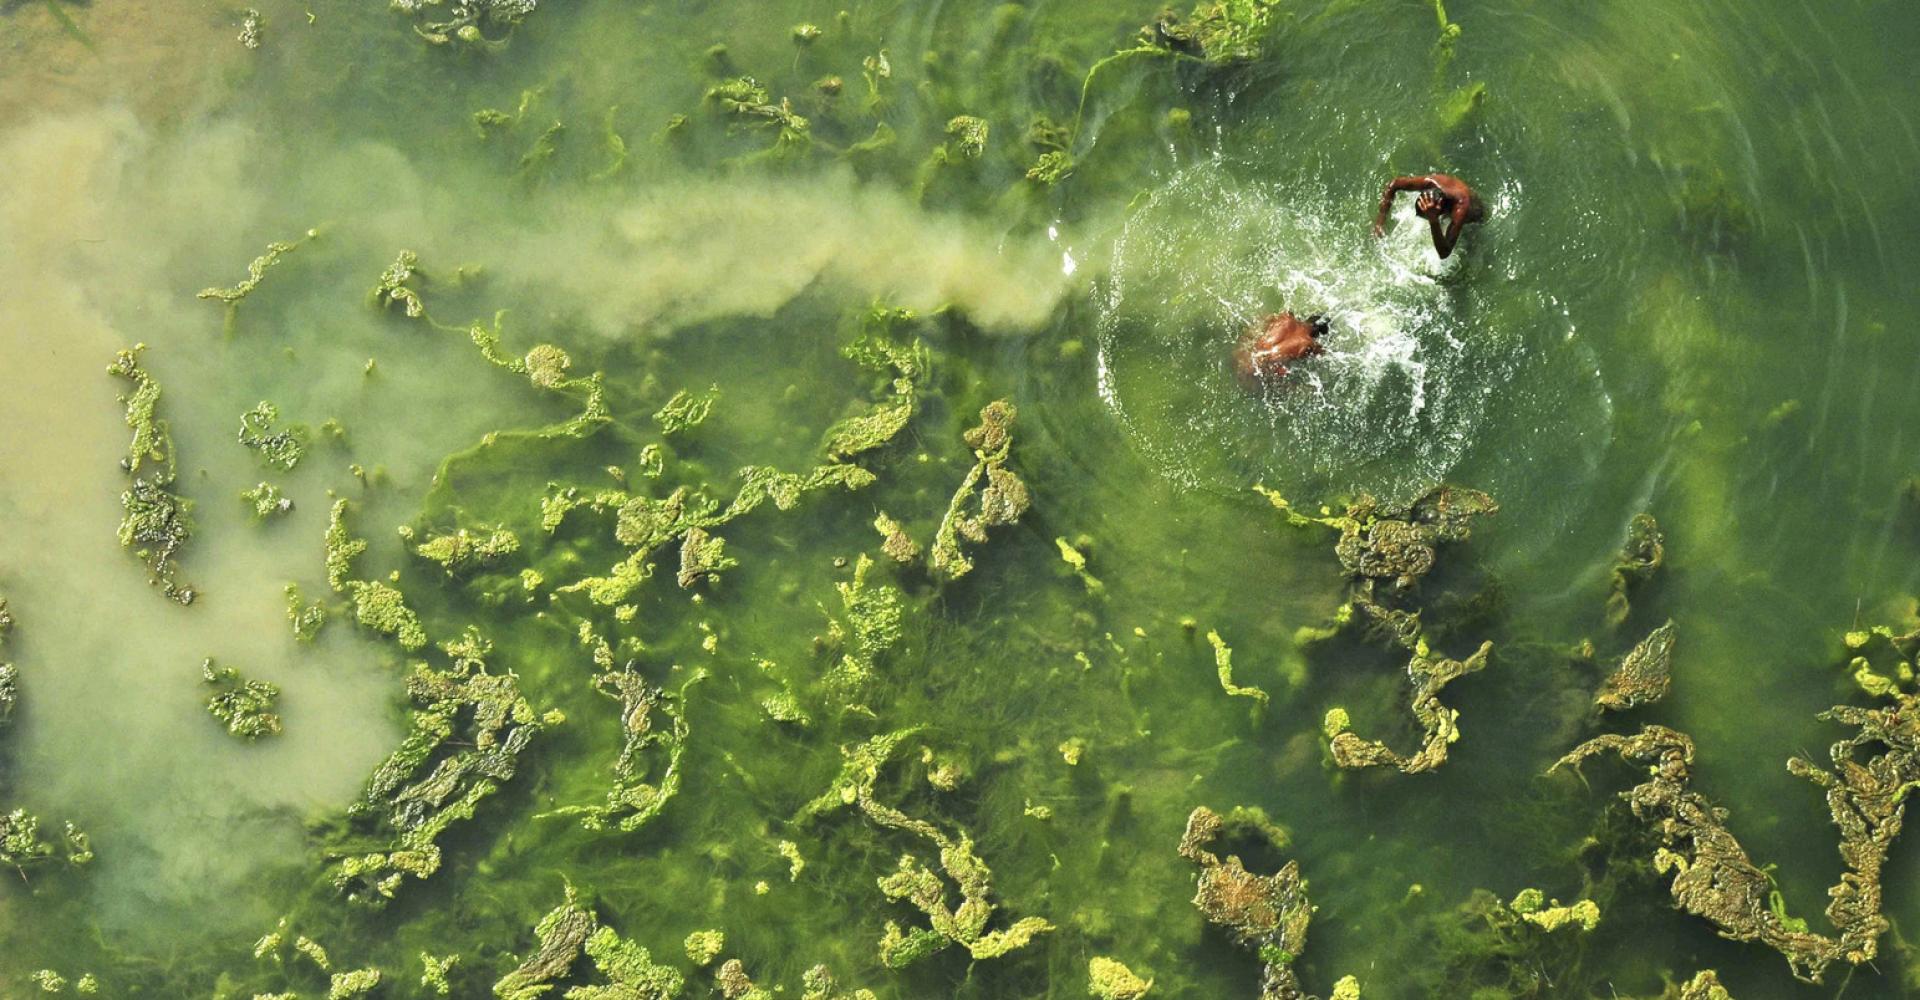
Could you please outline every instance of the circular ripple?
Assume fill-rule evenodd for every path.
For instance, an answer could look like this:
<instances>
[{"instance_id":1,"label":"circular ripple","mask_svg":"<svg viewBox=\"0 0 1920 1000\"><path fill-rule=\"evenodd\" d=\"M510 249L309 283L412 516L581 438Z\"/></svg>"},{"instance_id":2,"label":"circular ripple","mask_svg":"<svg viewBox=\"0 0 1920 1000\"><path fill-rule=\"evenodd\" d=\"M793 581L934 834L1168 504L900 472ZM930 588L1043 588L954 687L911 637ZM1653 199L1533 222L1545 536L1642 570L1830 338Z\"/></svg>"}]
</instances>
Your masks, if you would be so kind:
<instances>
[{"instance_id":1,"label":"circular ripple","mask_svg":"<svg viewBox=\"0 0 1920 1000\"><path fill-rule=\"evenodd\" d=\"M1511 412L1507 388L1530 363L1527 343L1571 322L1552 313L1551 299L1512 286L1513 275L1484 270L1461 275L1462 255L1441 262L1406 199L1389 237L1376 241L1352 209L1314 190L1238 179L1217 159L1183 170L1132 213L1117 240L1100 298L1099 387L1107 406L1164 475L1189 487L1238 491L1258 482L1302 497L1363 490L1385 498L1408 499L1445 477L1472 447L1492 411ZM1252 392L1233 375L1230 354L1245 331L1263 315L1283 309L1327 315L1332 322L1324 356L1296 365L1288 377ZM1561 359L1555 383L1588 383L1584 396L1599 396L1592 366ZM1512 212L1518 191L1499 189L1486 193L1496 216ZM1496 299L1473 290L1482 281L1505 291Z\"/></svg>"}]
</instances>

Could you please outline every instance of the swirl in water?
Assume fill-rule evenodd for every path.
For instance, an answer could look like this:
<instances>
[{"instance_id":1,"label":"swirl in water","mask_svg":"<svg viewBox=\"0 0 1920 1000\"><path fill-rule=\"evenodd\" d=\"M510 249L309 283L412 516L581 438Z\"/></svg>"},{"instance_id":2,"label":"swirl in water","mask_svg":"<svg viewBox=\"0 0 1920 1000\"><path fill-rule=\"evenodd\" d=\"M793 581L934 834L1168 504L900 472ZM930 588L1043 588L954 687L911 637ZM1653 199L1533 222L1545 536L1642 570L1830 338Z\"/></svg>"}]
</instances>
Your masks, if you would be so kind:
<instances>
[{"instance_id":1,"label":"swirl in water","mask_svg":"<svg viewBox=\"0 0 1920 1000\"><path fill-rule=\"evenodd\" d=\"M1412 218L1409 198L1384 241L1371 237L1364 206L1336 203L1321 192L1238 181L1216 160L1179 173L1134 213L1118 238L1100 309L1099 387L1105 402L1164 474L1186 486L1238 490L1258 482L1304 497L1360 489L1389 499L1408 499L1447 475L1470 447L1494 399L1512 379L1525 354L1520 337L1476 318L1494 310L1458 274L1462 253L1442 262L1435 254L1424 221ZM1252 324L1279 310L1325 314L1331 322L1323 356L1296 363L1285 377L1251 389L1234 377L1231 352ZM1513 209L1513 191L1489 191L1494 219ZM1463 238L1463 254L1473 254L1481 225ZM1505 286L1504 276L1480 270L1472 277Z\"/></svg>"}]
</instances>

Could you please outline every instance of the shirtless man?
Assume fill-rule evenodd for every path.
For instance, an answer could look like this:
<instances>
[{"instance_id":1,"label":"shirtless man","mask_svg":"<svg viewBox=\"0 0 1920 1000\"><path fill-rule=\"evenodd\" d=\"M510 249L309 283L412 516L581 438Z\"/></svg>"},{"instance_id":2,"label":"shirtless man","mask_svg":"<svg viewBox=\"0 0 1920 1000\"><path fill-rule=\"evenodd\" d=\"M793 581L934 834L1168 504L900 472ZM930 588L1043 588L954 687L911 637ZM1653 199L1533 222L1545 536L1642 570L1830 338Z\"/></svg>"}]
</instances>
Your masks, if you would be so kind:
<instances>
[{"instance_id":1,"label":"shirtless man","mask_svg":"<svg viewBox=\"0 0 1920 1000\"><path fill-rule=\"evenodd\" d=\"M1254 387L1280 379L1290 373L1286 363L1322 354L1325 348L1318 340L1328 332L1328 322L1324 316L1313 315L1302 321L1289 311L1268 316L1249 329L1234 352L1235 373L1245 386Z\"/></svg>"},{"instance_id":2,"label":"shirtless man","mask_svg":"<svg viewBox=\"0 0 1920 1000\"><path fill-rule=\"evenodd\" d=\"M1416 214L1429 222L1435 248L1440 258L1445 259L1450 255L1464 225L1484 221L1486 213L1485 205L1466 183L1450 175L1435 173L1430 175L1397 177L1386 186L1372 230L1374 236L1383 237L1385 222L1395 197L1400 191L1417 191ZM1443 230L1443 220L1450 220L1451 227Z\"/></svg>"}]
</instances>

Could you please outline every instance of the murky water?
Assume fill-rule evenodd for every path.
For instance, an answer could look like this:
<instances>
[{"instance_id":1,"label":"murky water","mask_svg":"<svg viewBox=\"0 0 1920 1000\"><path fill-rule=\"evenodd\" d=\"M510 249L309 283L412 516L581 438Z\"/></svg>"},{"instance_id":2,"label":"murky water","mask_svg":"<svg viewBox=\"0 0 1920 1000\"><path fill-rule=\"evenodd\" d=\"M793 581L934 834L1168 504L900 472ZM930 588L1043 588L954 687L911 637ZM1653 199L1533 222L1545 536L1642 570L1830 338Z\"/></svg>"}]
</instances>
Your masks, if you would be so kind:
<instances>
[{"instance_id":1,"label":"murky water","mask_svg":"<svg viewBox=\"0 0 1920 1000\"><path fill-rule=\"evenodd\" d=\"M1297 858L1318 908L1297 971L1315 995L1354 974L1368 997L1493 994L1644 996L1712 967L1736 996L1899 996L1915 989L1916 842L1893 849L1879 959L1803 987L1778 955L1672 910L1661 878L1594 868L1632 767L1590 764L1590 786L1540 774L1580 739L1659 721L1698 741L1696 782L1814 930L1841 865L1820 793L1783 764L1841 736L1815 713L1863 697L1844 673L1843 630L1911 619L1920 585L1920 348L1904 264L1920 246L1920 211L1901 179L1919 156L1920 22L1905 5L1452 3L1450 41L1427 5L1344 0L1281 4L1254 58L1221 68L1131 49L1152 3L544 4L515 29L435 47L411 29L442 13L265 2L257 50L238 42L243 11L172 1L128 8L37 0L0 7L0 587L18 624L0 657L19 668L20 705L0 735L0 804L91 832L92 864L32 863L0 888L0 996L31 995L34 970L97 976L103 996L325 995L329 977L304 958L256 960L253 944L285 914L345 968L385 969L380 996L422 996L420 953L458 954L451 995L479 996L536 950L532 927L574 885L605 923L709 991L680 942L713 927L760 985L795 997L813 964L883 997L1084 997L1090 956L1117 957L1170 997L1255 996L1261 961L1203 921L1177 843L1193 807L1261 806L1292 839L1247 857L1257 871ZM340 857L386 847L346 809L408 730L408 661L448 662L356 628L322 563L329 504L347 497L364 580L395 580L436 644L478 627L534 707L564 713L441 844L445 866L376 909L331 885ZM1432 775L1338 771L1328 761L1320 720L1335 705L1398 747L1413 743L1402 658L1358 641L1299 646L1346 598L1329 531L1288 527L1255 484L1314 506L1362 491L1407 500L1444 481L1487 489L1502 505L1424 591L1446 653L1494 640L1493 665L1447 689L1464 735ZM841 354L875 306L911 308L932 369L898 440L852 460L878 477L715 527L739 565L682 590L672 549L618 610L557 589L624 559L609 510L542 530L541 497L563 487L733 498L741 466L815 467L828 428L891 390ZM926 923L875 885L927 842L844 810L801 819L860 740L917 725L877 787L882 801L970 838L993 873L994 928L1039 915L1055 928L1008 955L971 962L959 946L895 971L877 953L887 923ZM961 580L882 558L870 580L900 589L904 624L859 698L834 685L830 622L884 511L925 548L976 457L960 437L999 398L1019 406L1009 463L1034 500L1017 525L991 528ZM116 541L128 430L107 363L136 342L160 386L196 528L180 562L199 599L170 604ZM554 811L603 801L623 737L581 626L608 637L647 683L687 693L682 789L639 830L595 832ZM1607 885L1600 927L1532 945L1494 975L1459 908L1474 889L1575 898ZM1595 673L1556 651L1589 636L1612 656L1666 617L1679 632L1673 694L1619 719L1590 714ZM1433 169L1471 181L1492 211L1440 262L1403 198L1385 241L1367 231L1384 180ZM1282 307L1330 316L1328 352L1264 395L1235 382L1229 352L1248 322ZM610 423L583 437L517 435L573 418L582 402L486 361L467 332L497 328L508 356L558 344L576 377L602 371ZM1602 623L1608 571L1631 516L1649 510L1667 530L1670 562L1620 631ZM206 657L279 685L285 734L246 744L207 715ZM524 547L498 567L457 579L406 552L399 529L512 529ZM240 415L262 400L321 433L293 472L270 469L235 441ZM401 249L419 254L426 320L370 305L369 291ZM265 245L316 230L231 311L194 293L239 281ZM677 391L718 387L711 418L668 436L653 417ZM337 606L315 643L292 637L286 584ZM1207 631L1233 647L1235 680L1271 695L1264 709L1221 690ZM258 523L238 495L262 480L284 489L293 512ZM735 116L708 91L744 75L766 91ZM770 719L767 699L794 693L810 723ZM1027 178L1048 152L1071 157L1057 184ZM956 115L988 123L976 157ZM927 780L943 760L964 774L948 791ZM653 745L641 773L659 784L666 751ZM1060 558L1076 545L1097 591Z\"/></svg>"}]
</instances>

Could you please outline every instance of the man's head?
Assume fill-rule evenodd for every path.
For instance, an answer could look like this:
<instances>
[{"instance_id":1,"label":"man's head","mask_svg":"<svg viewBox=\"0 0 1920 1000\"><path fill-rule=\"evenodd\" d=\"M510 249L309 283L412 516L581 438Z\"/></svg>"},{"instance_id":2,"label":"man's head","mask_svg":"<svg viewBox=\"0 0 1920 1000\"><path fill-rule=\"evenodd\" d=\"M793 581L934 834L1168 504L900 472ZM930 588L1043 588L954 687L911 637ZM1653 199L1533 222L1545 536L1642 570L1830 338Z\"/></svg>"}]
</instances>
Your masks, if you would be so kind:
<instances>
[{"instance_id":1,"label":"man's head","mask_svg":"<svg viewBox=\"0 0 1920 1000\"><path fill-rule=\"evenodd\" d=\"M1307 317L1307 322L1310 328L1311 335L1315 340L1319 340L1329 332L1330 324L1326 316L1322 314L1314 314Z\"/></svg>"}]
</instances>

